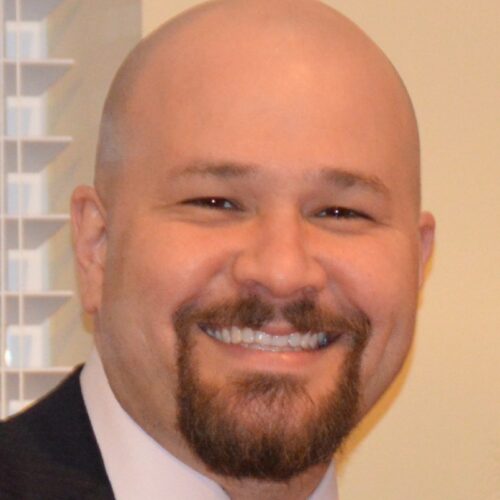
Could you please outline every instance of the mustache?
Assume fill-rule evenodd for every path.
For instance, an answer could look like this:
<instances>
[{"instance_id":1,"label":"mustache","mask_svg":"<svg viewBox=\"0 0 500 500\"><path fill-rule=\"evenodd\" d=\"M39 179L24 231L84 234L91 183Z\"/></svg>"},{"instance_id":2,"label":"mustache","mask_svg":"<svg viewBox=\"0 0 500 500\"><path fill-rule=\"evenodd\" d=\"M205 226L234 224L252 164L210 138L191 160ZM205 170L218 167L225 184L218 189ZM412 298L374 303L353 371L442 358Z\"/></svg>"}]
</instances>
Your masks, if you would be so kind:
<instances>
[{"instance_id":1,"label":"mustache","mask_svg":"<svg viewBox=\"0 0 500 500\"><path fill-rule=\"evenodd\" d=\"M184 306L177 311L174 318L174 325L177 332L187 332L192 324L208 327L219 327L236 326L240 328L248 327L256 330L275 320L281 319L287 321L297 333L324 332L332 340L342 335L348 335L356 348L363 348L371 333L371 323L369 318L362 310L353 308L341 311L334 311L319 306L316 301L307 298L294 301L279 307L264 300L257 296L251 296L232 301L225 301L202 308L191 305Z\"/></svg>"}]
</instances>

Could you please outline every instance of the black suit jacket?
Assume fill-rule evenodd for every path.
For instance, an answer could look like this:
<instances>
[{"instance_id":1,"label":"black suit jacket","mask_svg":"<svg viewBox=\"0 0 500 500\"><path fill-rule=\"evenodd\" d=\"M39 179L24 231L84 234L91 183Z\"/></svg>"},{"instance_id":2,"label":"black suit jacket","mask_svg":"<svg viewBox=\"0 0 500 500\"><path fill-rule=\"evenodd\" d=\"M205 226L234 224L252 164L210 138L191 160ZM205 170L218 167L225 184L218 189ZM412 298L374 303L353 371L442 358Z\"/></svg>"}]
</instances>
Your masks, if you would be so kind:
<instances>
[{"instance_id":1,"label":"black suit jacket","mask_svg":"<svg viewBox=\"0 0 500 500\"><path fill-rule=\"evenodd\" d=\"M29 410L0 424L0 500L110 500L114 498L97 443L84 405L79 380L81 366L52 392Z\"/></svg>"}]
</instances>

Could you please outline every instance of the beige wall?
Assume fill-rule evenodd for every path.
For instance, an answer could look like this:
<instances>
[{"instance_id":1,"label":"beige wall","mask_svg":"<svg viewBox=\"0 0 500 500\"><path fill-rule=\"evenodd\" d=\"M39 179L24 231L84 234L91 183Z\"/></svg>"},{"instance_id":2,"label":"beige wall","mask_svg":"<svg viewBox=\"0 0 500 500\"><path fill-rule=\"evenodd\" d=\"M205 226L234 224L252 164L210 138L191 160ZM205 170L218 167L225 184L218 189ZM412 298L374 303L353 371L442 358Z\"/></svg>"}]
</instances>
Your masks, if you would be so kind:
<instances>
[{"instance_id":1,"label":"beige wall","mask_svg":"<svg viewBox=\"0 0 500 500\"><path fill-rule=\"evenodd\" d=\"M120 62L141 37L141 4L136 0L87 0L83 2L63 1L48 17L49 51L51 57L72 57L77 63L51 89L49 96L51 102L49 120L50 132L55 135L68 135L74 138L72 145L64 150L49 166L51 212L64 213L68 211L71 193L75 185L92 183L99 118L107 89ZM52 359L55 365L70 366L83 360L92 346L92 338L83 327L81 308L79 300L75 297L51 317L53 336ZM51 241L51 286L55 289L74 289L73 257L69 241L69 225ZM122 22L116 23L118 17Z\"/></svg>"},{"instance_id":2,"label":"beige wall","mask_svg":"<svg viewBox=\"0 0 500 500\"><path fill-rule=\"evenodd\" d=\"M420 123L423 146L423 168L424 205L436 215L438 223L438 241L432 269L423 298L416 341L412 355L396 385L352 439L340 468L341 500L491 500L500 498L500 191L500 68L498 52L500 45L500 2L496 0L422 0L415 2L404 0L330 0L331 4L362 26L385 50L401 72L414 99ZM193 0L143 0L143 32L148 33L163 20L198 2Z\"/></svg>"}]
</instances>

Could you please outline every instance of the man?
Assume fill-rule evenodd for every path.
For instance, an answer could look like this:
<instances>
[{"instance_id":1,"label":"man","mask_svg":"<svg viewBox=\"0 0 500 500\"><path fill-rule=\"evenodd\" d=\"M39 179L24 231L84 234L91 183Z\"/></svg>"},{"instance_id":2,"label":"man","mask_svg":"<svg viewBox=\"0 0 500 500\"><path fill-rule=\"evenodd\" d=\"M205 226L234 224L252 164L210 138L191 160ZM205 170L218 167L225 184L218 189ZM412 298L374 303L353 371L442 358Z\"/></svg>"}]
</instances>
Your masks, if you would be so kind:
<instances>
[{"instance_id":1,"label":"man","mask_svg":"<svg viewBox=\"0 0 500 500\"><path fill-rule=\"evenodd\" d=\"M13 498L197 498L271 499L336 498L332 456L343 440L379 398L397 374L411 345L419 289L432 247L434 228L433 216L420 212L418 132L410 100L395 70L378 48L352 23L320 2L300 0L224 0L201 5L160 28L133 51L117 74L105 104L96 165L95 187L77 187L72 202L75 247L83 307L95 317L96 351L83 370L39 406L3 425L1 488Z\"/></svg>"}]
</instances>

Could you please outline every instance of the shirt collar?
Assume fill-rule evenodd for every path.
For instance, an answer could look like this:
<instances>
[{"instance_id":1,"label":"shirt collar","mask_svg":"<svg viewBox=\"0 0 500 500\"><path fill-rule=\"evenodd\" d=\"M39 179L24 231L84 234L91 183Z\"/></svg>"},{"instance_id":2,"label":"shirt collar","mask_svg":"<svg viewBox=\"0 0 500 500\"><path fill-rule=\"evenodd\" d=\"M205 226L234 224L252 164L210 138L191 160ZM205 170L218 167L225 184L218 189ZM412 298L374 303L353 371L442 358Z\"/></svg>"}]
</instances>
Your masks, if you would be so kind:
<instances>
[{"instance_id":1,"label":"shirt collar","mask_svg":"<svg viewBox=\"0 0 500 500\"><path fill-rule=\"evenodd\" d=\"M83 398L103 459L108 476L117 500L135 500L140 497L155 500L170 498L196 500L227 500L228 496L218 484L194 470L173 456L153 439L125 412L116 399L110 387L98 354L94 349L82 372L81 381ZM309 500L337 500L337 487L333 462Z\"/></svg>"}]
</instances>

